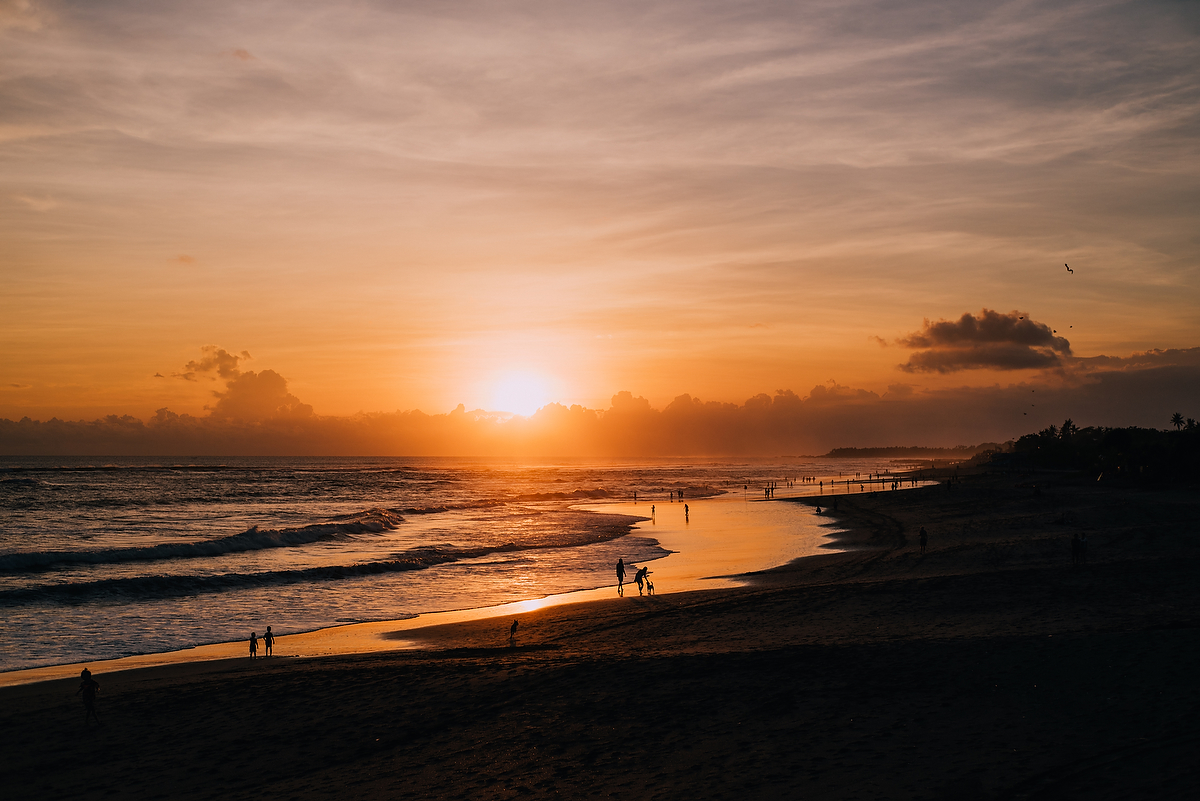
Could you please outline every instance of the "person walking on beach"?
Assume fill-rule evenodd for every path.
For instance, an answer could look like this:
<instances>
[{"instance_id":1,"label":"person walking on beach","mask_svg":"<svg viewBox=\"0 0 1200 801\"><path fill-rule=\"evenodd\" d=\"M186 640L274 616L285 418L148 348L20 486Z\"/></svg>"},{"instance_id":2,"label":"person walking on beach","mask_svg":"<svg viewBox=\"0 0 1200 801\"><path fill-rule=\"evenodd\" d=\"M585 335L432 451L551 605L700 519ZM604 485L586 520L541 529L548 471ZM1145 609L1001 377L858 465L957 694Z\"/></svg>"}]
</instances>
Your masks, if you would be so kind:
<instances>
[{"instance_id":1,"label":"person walking on beach","mask_svg":"<svg viewBox=\"0 0 1200 801\"><path fill-rule=\"evenodd\" d=\"M619 558L616 568L616 572L618 581L618 594L623 597L623 584L626 573L623 558Z\"/></svg>"},{"instance_id":2,"label":"person walking on beach","mask_svg":"<svg viewBox=\"0 0 1200 801\"><path fill-rule=\"evenodd\" d=\"M685 521L686 523L689 519L690 512L689 507L686 503L684 507L685 509Z\"/></svg>"},{"instance_id":3,"label":"person walking on beach","mask_svg":"<svg viewBox=\"0 0 1200 801\"><path fill-rule=\"evenodd\" d=\"M635 574L635 581L639 590L639 596L643 595L644 583L648 572L648 568L642 566Z\"/></svg>"},{"instance_id":4,"label":"person walking on beach","mask_svg":"<svg viewBox=\"0 0 1200 801\"><path fill-rule=\"evenodd\" d=\"M258 639L256 633L252 632L249 642L249 648L250 658L252 659L256 658L258 647Z\"/></svg>"},{"instance_id":5,"label":"person walking on beach","mask_svg":"<svg viewBox=\"0 0 1200 801\"><path fill-rule=\"evenodd\" d=\"M272 656L272 651L274 639L271 626L268 626L264 635L263 636L264 651L265 651L264 655L268 657Z\"/></svg>"},{"instance_id":6,"label":"person walking on beach","mask_svg":"<svg viewBox=\"0 0 1200 801\"><path fill-rule=\"evenodd\" d=\"M510 628L510 633L509 640L511 644L514 640L516 631L517 631L519 624L518 620L514 620Z\"/></svg>"},{"instance_id":7,"label":"person walking on beach","mask_svg":"<svg viewBox=\"0 0 1200 801\"><path fill-rule=\"evenodd\" d=\"M920 554L924 555L926 551L928 536L925 528L922 526L919 533Z\"/></svg>"},{"instance_id":8,"label":"person walking on beach","mask_svg":"<svg viewBox=\"0 0 1200 801\"><path fill-rule=\"evenodd\" d=\"M101 686L93 679L89 668L84 668L81 672L81 683L75 695L81 695L86 710L85 721L86 726L93 717L98 725L102 725L95 709L95 700Z\"/></svg>"}]
</instances>

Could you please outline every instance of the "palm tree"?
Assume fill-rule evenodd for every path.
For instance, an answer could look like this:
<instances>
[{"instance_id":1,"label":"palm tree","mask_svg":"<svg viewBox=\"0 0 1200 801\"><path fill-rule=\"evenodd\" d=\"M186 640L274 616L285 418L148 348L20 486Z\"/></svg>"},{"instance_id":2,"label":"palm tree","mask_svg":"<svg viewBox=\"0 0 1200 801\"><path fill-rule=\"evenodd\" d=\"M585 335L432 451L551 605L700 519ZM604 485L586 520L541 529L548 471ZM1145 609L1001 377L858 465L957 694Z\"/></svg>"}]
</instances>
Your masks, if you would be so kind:
<instances>
[{"instance_id":1,"label":"palm tree","mask_svg":"<svg viewBox=\"0 0 1200 801\"><path fill-rule=\"evenodd\" d=\"M1171 422L1175 427L1178 430L1182 428L1184 424L1184 419L1181 413L1176 412L1172 415Z\"/></svg>"},{"instance_id":2,"label":"palm tree","mask_svg":"<svg viewBox=\"0 0 1200 801\"><path fill-rule=\"evenodd\" d=\"M1064 421L1060 434L1062 439L1067 439L1075 433L1078 432L1078 428L1069 417Z\"/></svg>"}]
</instances>

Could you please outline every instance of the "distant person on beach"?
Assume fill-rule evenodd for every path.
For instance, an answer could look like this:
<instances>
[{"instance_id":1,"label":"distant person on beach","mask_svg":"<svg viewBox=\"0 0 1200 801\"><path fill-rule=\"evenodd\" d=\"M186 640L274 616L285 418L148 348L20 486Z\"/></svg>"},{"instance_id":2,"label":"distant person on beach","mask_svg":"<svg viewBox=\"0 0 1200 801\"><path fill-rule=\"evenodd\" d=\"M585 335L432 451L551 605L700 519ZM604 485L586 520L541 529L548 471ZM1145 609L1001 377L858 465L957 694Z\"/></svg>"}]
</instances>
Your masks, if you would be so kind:
<instances>
[{"instance_id":1,"label":"distant person on beach","mask_svg":"<svg viewBox=\"0 0 1200 801\"><path fill-rule=\"evenodd\" d=\"M258 639L256 633L252 632L249 642L249 648L250 658L252 659L256 658L258 647Z\"/></svg>"},{"instance_id":2,"label":"distant person on beach","mask_svg":"<svg viewBox=\"0 0 1200 801\"><path fill-rule=\"evenodd\" d=\"M685 523L689 518L690 512L689 507L686 503L685 505Z\"/></svg>"},{"instance_id":3,"label":"distant person on beach","mask_svg":"<svg viewBox=\"0 0 1200 801\"><path fill-rule=\"evenodd\" d=\"M616 568L616 573L618 580L618 594L623 596L623 584L626 573L625 567L623 562L623 558L619 558Z\"/></svg>"},{"instance_id":4,"label":"distant person on beach","mask_svg":"<svg viewBox=\"0 0 1200 801\"><path fill-rule=\"evenodd\" d=\"M928 538L926 530L922 525L919 534L920 553L925 555Z\"/></svg>"},{"instance_id":5,"label":"distant person on beach","mask_svg":"<svg viewBox=\"0 0 1200 801\"><path fill-rule=\"evenodd\" d=\"M652 519L655 515L656 509L655 505L652 505L651 511L652 513Z\"/></svg>"},{"instance_id":6,"label":"distant person on beach","mask_svg":"<svg viewBox=\"0 0 1200 801\"><path fill-rule=\"evenodd\" d=\"M634 501L636 504L637 500L637 493L638 492L634 491L633 496Z\"/></svg>"},{"instance_id":7,"label":"distant person on beach","mask_svg":"<svg viewBox=\"0 0 1200 801\"><path fill-rule=\"evenodd\" d=\"M510 628L510 632L509 639L510 642L514 640L516 631L517 631L519 624L518 620L514 620Z\"/></svg>"},{"instance_id":8,"label":"distant person on beach","mask_svg":"<svg viewBox=\"0 0 1200 801\"><path fill-rule=\"evenodd\" d=\"M86 710L85 719L85 726L94 718L98 726L100 721L95 709L95 702L100 686L93 678L89 669L85 668L81 671L81 683L75 695L81 695Z\"/></svg>"},{"instance_id":9,"label":"distant person on beach","mask_svg":"<svg viewBox=\"0 0 1200 801\"><path fill-rule=\"evenodd\" d=\"M268 626L265 633L262 638L264 647L265 654L264 655L268 657L272 656L272 651L274 639L271 626Z\"/></svg>"},{"instance_id":10,"label":"distant person on beach","mask_svg":"<svg viewBox=\"0 0 1200 801\"><path fill-rule=\"evenodd\" d=\"M635 574L635 581L639 590L639 595L643 594L644 583L647 577L648 568L642 566Z\"/></svg>"}]
</instances>

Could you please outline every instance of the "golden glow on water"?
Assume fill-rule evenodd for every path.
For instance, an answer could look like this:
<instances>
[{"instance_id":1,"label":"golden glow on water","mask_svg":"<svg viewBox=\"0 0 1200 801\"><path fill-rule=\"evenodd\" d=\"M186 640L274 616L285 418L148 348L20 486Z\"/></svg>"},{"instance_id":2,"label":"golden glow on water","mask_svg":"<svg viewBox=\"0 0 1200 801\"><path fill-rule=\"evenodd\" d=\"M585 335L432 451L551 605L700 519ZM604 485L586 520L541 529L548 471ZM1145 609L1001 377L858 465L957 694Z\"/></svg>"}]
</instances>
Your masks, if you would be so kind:
<instances>
[{"instance_id":1,"label":"golden glow on water","mask_svg":"<svg viewBox=\"0 0 1200 801\"><path fill-rule=\"evenodd\" d=\"M674 552L666 558L647 563L658 593L720 586L714 579L763 570L784 564L797 558L830 551L828 535L838 530L829 519L815 515L811 508L804 505L725 496L716 498L682 502L628 503L593 505L582 507L589 510L651 516L651 506L655 510L651 520L638 525L632 533L653 537L665 548Z\"/></svg>"}]
</instances>

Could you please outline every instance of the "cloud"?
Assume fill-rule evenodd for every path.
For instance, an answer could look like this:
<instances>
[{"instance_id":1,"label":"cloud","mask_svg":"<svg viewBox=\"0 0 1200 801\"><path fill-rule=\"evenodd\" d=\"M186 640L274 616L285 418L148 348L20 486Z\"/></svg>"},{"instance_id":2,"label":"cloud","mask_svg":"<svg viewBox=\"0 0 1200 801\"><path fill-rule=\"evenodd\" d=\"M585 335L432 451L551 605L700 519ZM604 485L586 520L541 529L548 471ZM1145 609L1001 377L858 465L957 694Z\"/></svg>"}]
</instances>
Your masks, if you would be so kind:
<instances>
[{"instance_id":1,"label":"cloud","mask_svg":"<svg viewBox=\"0 0 1200 801\"><path fill-rule=\"evenodd\" d=\"M709 402L683 394L660 409L627 390L613 396L608 410L549 404L531 418L511 418L462 407L444 415L411 411L336 417L319 416L289 392L286 379L274 371L244 372L230 380L208 416L197 417L161 409L148 421L114 415L91 421L0 420L0 445L10 454L135 454L493 456L768 456L822 454L834 448L915 445L942 447L1009 440L1071 417L1079 427L1127 425L1166 428L1174 411L1195 418L1200 390L1200 365L1159 363L1148 366L1121 365L1118 369L1097 369L1079 381L1053 372L1034 382L925 391L894 384L885 395L834 383L815 387L805 396L786 390L753 396L741 404ZM1030 406L1031 390L1036 390L1037 406ZM1196 360L1194 353L1176 361Z\"/></svg>"},{"instance_id":2,"label":"cloud","mask_svg":"<svg viewBox=\"0 0 1200 801\"><path fill-rule=\"evenodd\" d=\"M239 49L231 50L230 55L233 57L243 61L248 61L257 60L257 57L245 49Z\"/></svg>"},{"instance_id":3,"label":"cloud","mask_svg":"<svg viewBox=\"0 0 1200 801\"><path fill-rule=\"evenodd\" d=\"M244 420L303 419L313 416L313 407L303 403L288 391L286 378L272 370L264 370L258 373L246 372L234 375L228 380L225 391L214 393L219 399L211 411L214 418Z\"/></svg>"},{"instance_id":4,"label":"cloud","mask_svg":"<svg viewBox=\"0 0 1200 801\"><path fill-rule=\"evenodd\" d=\"M236 378L241 374L237 367L242 359L248 360L252 358L246 350L237 355L231 354L224 349L210 345L200 348L204 355L201 359L189 361L185 366L185 372L171 374L175 377L190 381L197 381L197 374L216 372L219 377L227 380Z\"/></svg>"},{"instance_id":5,"label":"cloud","mask_svg":"<svg viewBox=\"0 0 1200 801\"><path fill-rule=\"evenodd\" d=\"M24 195L16 195L16 199L26 205L31 209L40 213L44 213L57 207L58 203L52 199L44 197L35 197Z\"/></svg>"},{"instance_id":6,"label":"cloud","mask_svg":"<svg viewBox=\"0 0 1200 801\"><path fill-rule=\"evenodd\" d=\"M49 20L49 14L41 5L30 0L0 0L0 31L7 28L34 31L41 29Z\"/></svg>"},{"instance_id":7,"label":"cloud","mask_svg":"<svg viewBox=\"0 0 1200 801\"><path fill-rule=\"evenodd\" d=\"M195 258L189 255L185 254L180 254L174 259L177 261L184 264L192 264L195 262Z\"/></svg>"},{"instance_id":8,"label":"cloud","mask_svg":"<svg viewBox=\"0 0 1200 801\"><path fill-rule=\"evenodd\" d=\"M933 372L944 373L983 368L1002 370L1043 369L1060 367L1063 363L1062 357L1071 357L1070 343L1065 338L1056 336L1049 326L1033 321L1027 314L1015 311L1004 314L985 308L977 316L966 312L956 321L941 320L932 324L927 318L921 330L898 339L895 344L910 349L923 349L911 355L907 363L898 366L905 372Z\"/></svg>"}]
</instances>

